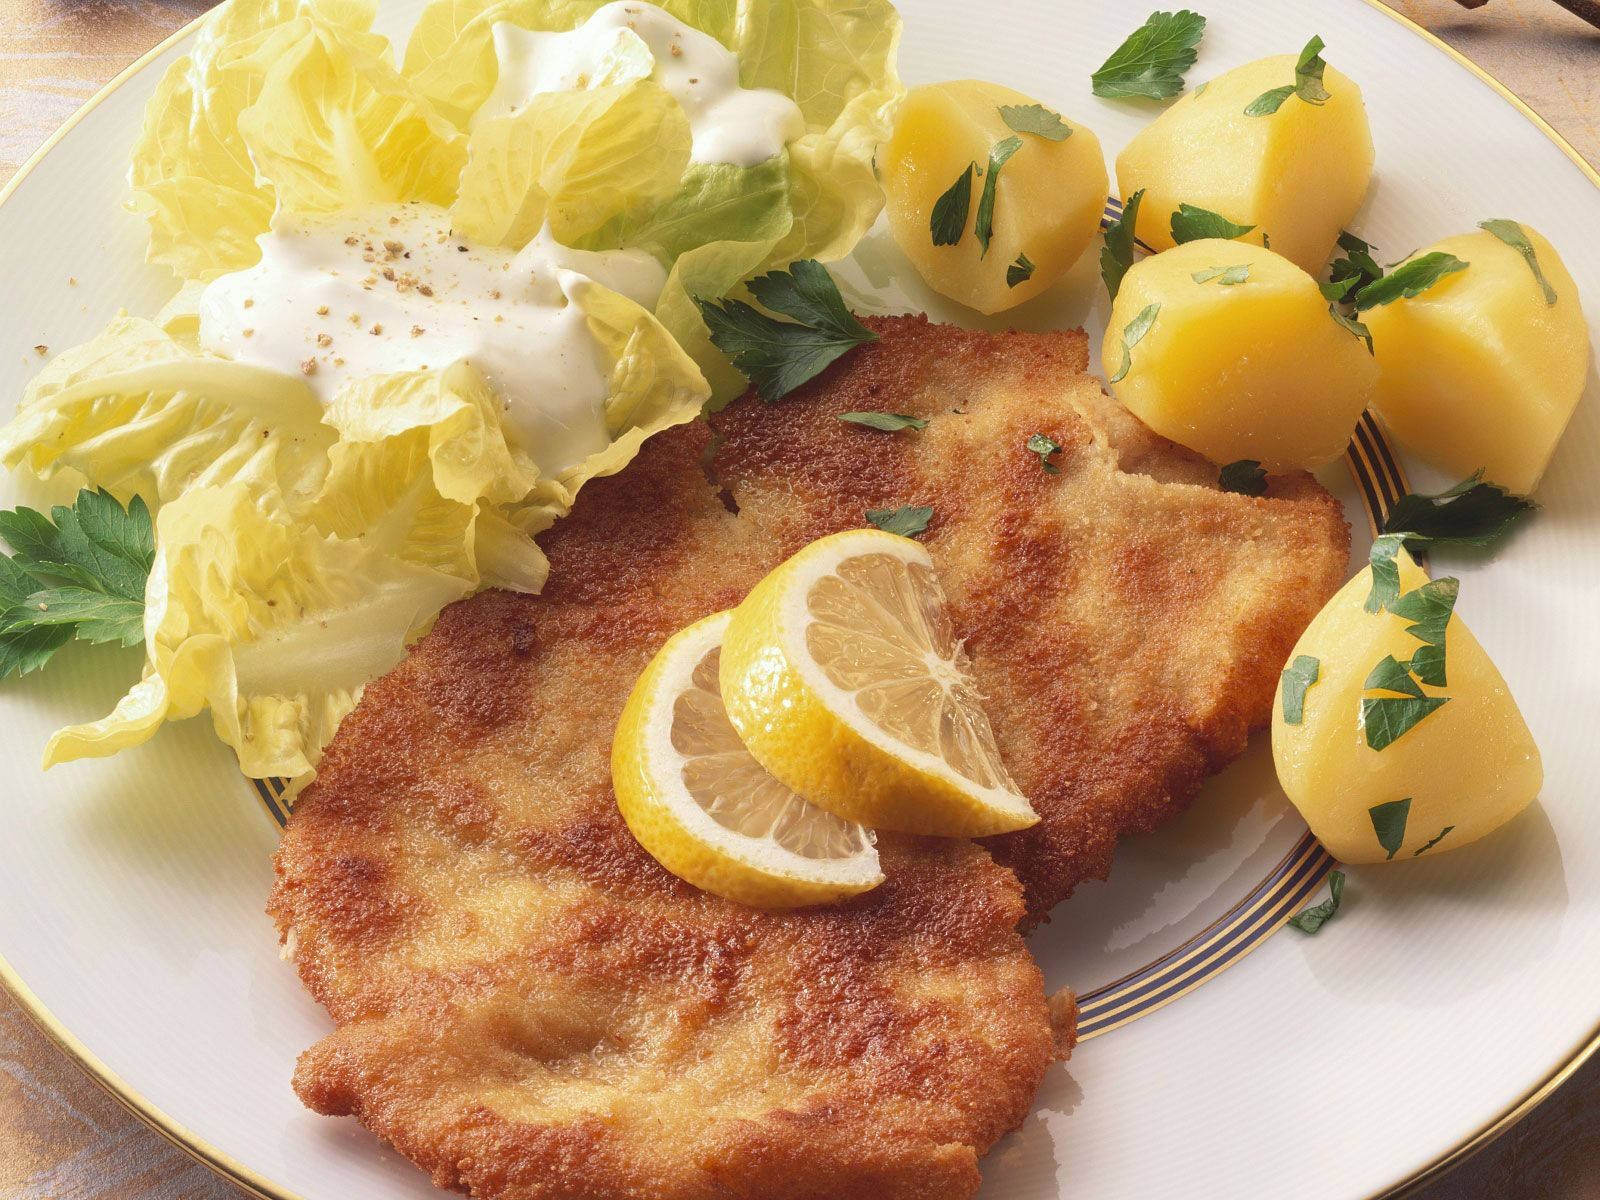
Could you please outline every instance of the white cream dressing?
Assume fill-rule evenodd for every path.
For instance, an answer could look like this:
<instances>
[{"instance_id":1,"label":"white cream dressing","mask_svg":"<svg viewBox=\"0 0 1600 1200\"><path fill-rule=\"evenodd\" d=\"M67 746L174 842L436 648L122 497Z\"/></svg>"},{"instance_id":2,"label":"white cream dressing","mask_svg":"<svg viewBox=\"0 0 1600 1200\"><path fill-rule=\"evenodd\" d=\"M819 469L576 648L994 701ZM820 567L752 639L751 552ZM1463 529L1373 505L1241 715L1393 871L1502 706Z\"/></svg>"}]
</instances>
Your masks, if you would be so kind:
<instances>
[{"instance_id":1,"label":"white cream dressing","mask_svg":"<svg viewBox=\"0 0 1600 1200\"><path fill-rule=\"evenodd\" d=\"M263 255L256 265L211 281L200 297L200 341L205 348L233 359L300 376L326 404L344 383L375 375L442 368L456 361L469 361L485 373L501 398L508 432L547 475L556 475L609 444L604 411L608 393L607 363L573 294L590 280L653 309L667 276L655 258L638 251L587 252L569 249L542 232L521 251L479 246L451 233L447 211L427 204L407 204L325 217L275 217L271 231L257 239Z\"/></svg>"},{"instance_id":2,"label":"white cream dressing","mask_svg":"<svg viewBox=\"0 0 1600 1200\"><path fill-rule=\"evenodd\" d=\"M804 117L795 102L778 90L741 88L738 57L713 37L683 23L658 6L638 0L617 0L598 9L585 23L568 32L532 31L502 20L491 27L500 71L494 89L472 122L510 115L540 93L578 89L609 83L618 66L635 57L630 51L641 41L654 59L653 78L678 101L688 118L693 140L691 161L752 167L778 154L788 142L804 133Z\"/></svg>"}]
</instances>

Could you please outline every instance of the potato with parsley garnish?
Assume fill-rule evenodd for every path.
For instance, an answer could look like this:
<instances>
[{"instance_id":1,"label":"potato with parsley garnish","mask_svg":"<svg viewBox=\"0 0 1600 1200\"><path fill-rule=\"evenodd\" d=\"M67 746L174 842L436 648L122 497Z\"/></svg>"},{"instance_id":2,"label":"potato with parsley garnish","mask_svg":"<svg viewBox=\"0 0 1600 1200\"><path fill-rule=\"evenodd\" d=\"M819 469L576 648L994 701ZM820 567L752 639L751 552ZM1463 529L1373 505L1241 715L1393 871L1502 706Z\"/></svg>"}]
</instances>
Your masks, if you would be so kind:
<instances>
[{"instance_id":1,"label":"potato with parsley garnish","mask_svg":"<svg viewBox=\"0 0 1600 1200\"><path fill-rule=\"evenodd\" d=\"M1463 846L1508 822L1538 795L1543 777L1539 750L1500 672L1454 610L1458 582L1451 578L1432 580L1401 546L1401 535L1388 535L1375 545L1370 565L1341 589L1310 624L1290 655L1274 702L1272 744L1279 783L1332 855L1347 863L1398 861Z\"/></svg>"},{"instance_id":2,"label":"potato with parsley garnish","mask_svg":"<svg viewBox=\"0 0 1600 1200\"><path fill-rule=\"evenodd\" d=\"M929 286L941 294L986 314L1006 310L1042 292L1074 264L1094 239L1104 207L1109 182L1099 141L1089 129L1009 88L975 79L914 87L903 100L891 139L879 149L877 160L890 226L896 241Z\"/></svg>"},{"instance_id":3,"label":"potato with parsley garnish","mask_svg":"<svg viewBox=\"0 0 1600 1200\"><path fill-rule=\"evenodd\" d=\"M1318 273L1331 255L1337 236L1358 212L1370 180L1375 154L1360 87L1321 59L1321 39L1314 39L1300 56L1279 55L1243 65L1191 90L1131 140L1116 161L1121 196L1146 192L1136 227L1139 238L1158 251L1184 241L1181 225L1175 230L1172 217L1186 204L1224 217L1239 232L1226 235L1262 242L1310 273Z\"/></svg>"},{"instance_id":4,"label":"potato with parsley garnish","mask_svg":"<svg viewBox=\"0 0 1600 1200\"><path fill-rule=\"evenodd\" d=\"M1491 220L1480 231L1446 239L1419 253L1360 295L1361 316L1372 333L1381 374L1373 405L1395 436L1421 458L1458 475L1478 471L1513 492L1527 494L1537 485L1584 389L1590 361L1589 336L1576 285L1552 245L1535 230L1512 221ZM1452 264L1466 264L1436 277L1413 296L1389 281L1425 262ZM1374 298L1393 295L1387 303L1373 303Z\"/></svg>"},{"instance_id":5,"label":"potato with parsley garnish","mask_svg":"<svg viewBox=\"0 0 1600 1200\"><path fill-rule=\"evenodd\" d=\"M1253 458L1270 472L1316 467L1338 456L1346 446L1376 382L1377 368L1363 341L1333 315L1315 280L1294 264L1261 246L1204 238L1134 264L1123 277L1113 305L1102 349L1102 362L1116 397L1154 431L1221 464Z\"/></svg>"}]
</instances>

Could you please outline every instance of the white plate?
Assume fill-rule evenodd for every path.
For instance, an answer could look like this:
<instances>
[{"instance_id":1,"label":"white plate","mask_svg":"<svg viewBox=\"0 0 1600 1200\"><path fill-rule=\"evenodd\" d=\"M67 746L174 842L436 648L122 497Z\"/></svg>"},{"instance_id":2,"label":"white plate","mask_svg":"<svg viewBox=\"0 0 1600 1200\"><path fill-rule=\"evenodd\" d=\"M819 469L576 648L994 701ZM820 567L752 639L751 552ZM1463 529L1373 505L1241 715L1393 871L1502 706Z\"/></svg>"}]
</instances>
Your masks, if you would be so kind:
<instances>
[{"instance_id":1,"label":"white plate","mask_svg":"<svg viewBox=\"0 0 1600 1200\"><path fill-rule=\"evenodd\" d=\"M1354 872L1344 914L1316 939L1271 931L1325 866L1313 848L1291 858L1304 829L1284 805L1261 747L1217 781L1185 819L1123 848L1110 884L1087 886L1032 943L1051 983L1097 994L1087 1039L1067 1067L1050 1073L1033 1116L986 1161L988 1200L1136 1197L1366 1197L1413 1179L1505 1116L1596 1043L1600 1013L1600 810L1591 797L1600 762L1592 715L1600 708L1600 545L1600 382L1591 387L1538 494L1545 508L1491 560L1439 560L1464 578L1461 612L1502 668L1545 752L1544 799L1495 838L1433 860ZM294 1057L329 1027L278 955L264 906L277 831L200 719L116 759L37 772L38 751L53 727L105 710L137 667L135 655L70 647L49 674L0 687L5 831L0 840L0 940L5 980L68 1047L136 1108L222 1170L273 1197L436 1196L420 1174L353 1124L312 1116L288 1087ZM1562 251L1594 315L1600 318L1600 180L1488 81L1382 9L1357 0L1234 0L1213 7L1195 82L1254 57L1296 50L1315 32L1327 39L1329 60L1363 84L1377 142L1379 175L1357 229L1393 256L1497 214L1533 223ZM110 87L13 184L0 210L0 395L15 396L40 363L34 345L65 346L88 337L120 306L151 311L167 284L141 265L142 228L121 206L124 163L146 96L183 45L178 38ZM1146 11L1082 0L975 4L968 0L906 0L902 73L911 82L969 75L1004 80L1092 126L1113 155L1153 110L1093 99L1087 75ZM925 297L883 237L870 238L845 281L886 306L920 305ZM1018 324L1103 324L1104 296L1087 261L1061 291L1016 314ZM403 34L419 0L393 0L383 24ZM1327 479L1355 501L1350 474L1337 467ZM1256 890L1280 864L1287 873L1266 899Z\"/></svg>"}]
</instances>

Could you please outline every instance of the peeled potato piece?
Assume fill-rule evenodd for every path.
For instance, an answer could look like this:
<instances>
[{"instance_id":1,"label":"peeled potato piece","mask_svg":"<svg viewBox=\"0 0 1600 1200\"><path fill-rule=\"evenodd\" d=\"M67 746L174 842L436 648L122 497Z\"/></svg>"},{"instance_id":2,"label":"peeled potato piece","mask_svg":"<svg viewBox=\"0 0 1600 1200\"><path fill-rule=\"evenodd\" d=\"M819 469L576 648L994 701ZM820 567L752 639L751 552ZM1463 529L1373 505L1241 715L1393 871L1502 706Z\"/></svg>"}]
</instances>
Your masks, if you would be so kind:
<instances>
[{"instance_id":1,"label":"peeled potato piece","mask_svg":"<svg viewBox=\"0 0 1600 1200\"><path fill-rule=\"evenodd\" d=\"M1556 301L1551 304L1522 253L1486 230L1448 238L1426 249L1451 254L1470 264L1416 296L1367 310L1363 317L1373 336L1381 374L1373 404L1393 434L1419 457L1461 477L1482 468L1487 479L1525 495L1539 482L1583 391L1589 367L1589 335L1575 283L1551 244L1533 229L1522 226Z\"/></svg>"},{"instance_id":2,"label":"peeled potato piece","mask_svg":"<svg viewBox=\"0 0 1600 1200\"><path fill-rule=\"evenodd\" d=\"M890 225L897 243L929 286L942 295L987 314L1011 308L1049 288L1081 255L1098 232L1109 184L1102 151L1094 133L1074 120L1062 118L1072 133L1061 140L1016 131L1003 120L1001 106L1035 106L1033 99L1006 87L974 79L914 87L904 99L891 139L878 150L877 163ZM954 245L934 245L931 222L935 205L970 166L973 170L966 220ZM976 236L980 203L993 147L1015 136L1021 144L996 175L992 238L986 252Z\"/></svg>"},{"instance_id":3,"label":"peeled potato piece","mask_svg":"<svg viewBox=\"0 0 1600 1200\"><path fill-rule=\"evenodd\" d=\"M1448 696L1448 700L1382 749L1371 749L1362 720L1362 698L1394 697L1399 693L1365 686L1374 667L1387 656L1406 663L1423 643L1406 631L1410 621L1387 611L1367 612L1364 605L1373 583L1370 566L1345 585L1312 621L1289 657L1291 666L1303 658L1315 659L1317 681L1305 690L1298 723L1286 721L1284 684L1275 698L1271 742L1279 781L1313 831L1334 856L1347 863L1398 861L1448 851L1480 838L1510 820L1536 797L1543 782L1541 755L1501 674L1459 616L1452 615L1445 630L1445 687L1417 685L1429 697ZM1397 557L1402 592L1427 582L1427 574L1402 549Z\"/></svg>"},{"instance_id":4,"label":"peeled potato piece","mask_svg":"<svg viewBox=\"0 0 1600 1200\"><path fill-rule=\"evenodd\" d=\"M1295 82L1296 55L1281 55L1245 64L1184 95L1127 145L1116 161L1119 190L1124 199L1142 188L1145 192L1136 227L1138 236L1157 251L1173 246L1169 220L1182 202L1215 212L1235 223L1256 228L1244 237L1258 244L1266 233L1272 249L1314 275L1330 258L1337 237L1358 211L1371 177L1374 150L1360 87L1330 66L1323 76L1329 98L1319 106L1290 95L1274 114L1247 116L1244 110L1265 92Z\"/></svg>"},{"instance_id":5,"label":"peeled potato piece","mask_svg":"<svg viewBox=\"0 0 1600 1200\"><path fill-rule=\"evenodd\" d=\"M1103 368L1112 379L1126 360L1127 374L1112 384L1116 397L1154 431L1221 464L1255 458L1270 472L1315 467L1340 455L1371 395L1378 369L1362 341L1336 322L1314 279L1274 252L1239 242L1205 238L1138 262L1126 274L1112 309L1102 351ZM1130 350L1124 349L1129 330L1152 305L1158 306L1152 325Z\"/></svg>"}]
</instances>

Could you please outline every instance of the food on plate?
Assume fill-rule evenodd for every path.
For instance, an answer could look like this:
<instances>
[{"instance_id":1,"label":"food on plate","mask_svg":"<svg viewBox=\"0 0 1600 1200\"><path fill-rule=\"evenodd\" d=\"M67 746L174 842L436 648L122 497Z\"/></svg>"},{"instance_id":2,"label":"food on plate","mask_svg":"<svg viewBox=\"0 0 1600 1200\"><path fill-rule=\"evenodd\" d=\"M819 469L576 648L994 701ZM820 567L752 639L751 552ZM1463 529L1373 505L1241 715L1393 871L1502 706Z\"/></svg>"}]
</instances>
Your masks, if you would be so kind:
<instances>
[{"instance_id":1,"label":"food on plate","mask_svg":"<svg viewBox=\"0 0 1600 1200\"><path fill-rule=\"evenodd\" d=\"M1590 368L1589 334L1576 285L1553 246L1533 228L1497 219L1478 232L1450 237L1410 257L1394 274L1438 254L1467 265L1441 276L1422 291L1371 304L1371 286L1358 295L1382 373L1372 402L1389 430L1421 458L1457 475L1477 470L1515 493L1531 493L1541 478L1584 389Z\"/></svg>"},{"instance_id":2,"label":"food on plate","mask_svg":"<svg viewBox=\"0 0 1600 1200\"><path fill-rule=\"evenodd\" d=\"M704 618L669 639L638 679L619 720L612 747L612 780L619 809L630 830L651 856L677 876L709 892L756 907L772 908L831 902L869 889L884 881L871 831L807 802L769 774L747 751L725 710L718 674L730 612Z\"/></svg>"},{"instance_id":3,"label":"food on plate","mask_svg":"<svg viewBox=\"0 0 1600 1200\"><path fill-rule=\"evenodd\" d=\"M1280 784L1331 854L1347 863L1398 861L1454 849L1490 833L1523 810L1538 795L1543 779L1540 752L1500 672L1454 609L1458 586L1455 578L1432 579L1404 548L1404 533L1378 538L1369 565L1338 592L1305 630L1286 663L1273 711L1272 746Z\"/></svg>"},{"instance_id":4,"label":"food on plate","mask_svg":"<svg viewBox=\"0 0 1600 1200\"><path fill-rule=\"evenodd\" d=\"M1341 454L1375 387L1378 370L1364 343L1332 312L1316 281L1281 255L1257 246L1207 237L1134 263L1122 279L1108 322L1101 355L1117 398L1156 432L1222 464L1250 458L1270 472L1317 467Z\"/></svg>"},{"instance_id":5,"label":"food on plate","mask_svg":"<svg viewBox=\"0 0 1600 1200\"><path fill-rule=\"evenodd\" d=\"M181 287L156 318L118 317L93 341L60 354L33 381L0 441L0 460L45 478L69 468L125 503L138 495L157 517L145 674L110 715L56 736L46 762L118 751L205 707L249 774L305 777L366 679L386 668L443 603L489 585L536 592L547 568L534 536L564 514L587 480L622 469L648 435L697 416L720 378L727 396L743 382L711 342L695 301L719 299L750 272L800 256L846 254L882 204L870 162L900 88L892 66L899 21L886 3L787 0L746 21L700 5L514 3L435 5L412 34L403 73L364 2L232 0L212 13L152 96L133 156L130 205L149 220L149 259L171 269ZM329 623L362 631L361 650L319 659ZM281 576L239 546L253 536L285 550ZM237 607L211 592L219 578L238 591Z\"/></svg>"},{"instance_id":6,"label":"food on plate","mask_svg":"<svg viewBox=\"0 0 1600 1200\"><path fill-rule=\"evenodd\" d=\"M1183 91L1185 72L1196 63L1198 46L1206 27L1206 18L1187 9L1173 12L1154 11L1140 27L1133 31L1090 77L1094 95L1112 99L1142 98L1160 100L1170 99Z\"/></svg>"},{"instance_id":7,"label":"food on plate","mask_svg":"<svg viewBox=\"0 0 1600 1200\"><path fill-rule=\"evenodd\" d=\"M663 870L628 833L612 793L609 754L613 729L633 681L675 629L731 606L781 557L769 532L727 510L701 468L709 432L698 422L652 439L624 475L597 481L544 539L553 571L541 596L491 591L447 610L403 665L369 687L295 807L279 853L271 911L304 982L339 1026L299 1060L294 1087L317 1112L355 1115L443 1185L486 1197L810 1198L819 1196L970 1197L978 1189L977 1157L1022 1120L1057 1046L1040 974L1016 929L1025 909L1016 879L970 841L881 837L882 885L833 907L765 912L700 891Z\"/></svg>"},{"instance_id":8,"label":"food on plate","mask_svg":"<svg viewBox=\"0 0 1600 1200\"><path fill-rule=\"evenodd\" d=\"M877 164L894 239L930 288L986 314L1006 310L1044 291L1078 260L1095 236L1104 209L1108 180L1100 145L1092 130L1008 87L976 80L961 80L912 88L900 106L889 141L878 149Z\"/></svg>"},{"instance_id":9,"label":"food on plate","mask_svg":"<svg viewBox=\"0 0 1600 1200\"><path fill-rule=\"evenodd\" d=\"M1240 66L1187 93L1135 136L1118 156L1116 170L1121 197L1146 193L1137 224L1137 237L1158 251L1177 244L1172 218L1186 204L1221 215L1240 232L1231 235L1267 245L1308 273L1317 274L1329 258L1339 232L1351 223L1367 190L1375 158L1361 90L1353 81L1323 61L1321 39L1313 39L1300 56L1275 56Z\"/></svg>"},{"instance_id":10,"label":"food on plate","mask_svg":"<svg viewBox=\"0 0 1600 1200\"><path fill-rule=\"evenodd\" d=\"M1002 764L969 661L954 633L929 552L905 534L882 528L838 533L811 543L771 572L735 610L724 640L719 676L728 718L751 755L798 794L840 816L879 829L943 836L982 836L1025 828L1038 820Z\"/></svg>"}]
</instances>

